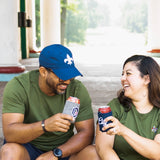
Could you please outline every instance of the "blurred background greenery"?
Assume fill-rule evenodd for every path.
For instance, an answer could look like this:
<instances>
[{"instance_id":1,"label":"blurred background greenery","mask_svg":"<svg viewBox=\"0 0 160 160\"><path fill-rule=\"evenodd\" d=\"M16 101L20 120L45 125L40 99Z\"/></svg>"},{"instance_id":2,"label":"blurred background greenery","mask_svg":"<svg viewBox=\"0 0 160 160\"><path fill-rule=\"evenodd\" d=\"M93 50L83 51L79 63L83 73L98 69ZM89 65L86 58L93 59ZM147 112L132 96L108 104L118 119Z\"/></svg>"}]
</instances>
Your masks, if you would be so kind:
<instances>
[{"instance_id":1,"label":"blurred background greenery","mask_svg":"<svg viewBox=\"0 0 160 160\"><path fill-rule=\"evenodd\" d=\"M133 33L140 34L145 37L145 44L147 44L147 35L148 15L147 0L140 0L142 1L136 0L133 1L129 0L61 0L61 44L68 45L72 44L76 44L85 45L86 41L87 34L96 34L96 29L108 27L118 27L128 32ZM37 47L41 47L40 38L40 0L36 0L36 36L37 38L36 43ZM89 31L94 30L93 33Z\"/></svg>"}]
</instances>

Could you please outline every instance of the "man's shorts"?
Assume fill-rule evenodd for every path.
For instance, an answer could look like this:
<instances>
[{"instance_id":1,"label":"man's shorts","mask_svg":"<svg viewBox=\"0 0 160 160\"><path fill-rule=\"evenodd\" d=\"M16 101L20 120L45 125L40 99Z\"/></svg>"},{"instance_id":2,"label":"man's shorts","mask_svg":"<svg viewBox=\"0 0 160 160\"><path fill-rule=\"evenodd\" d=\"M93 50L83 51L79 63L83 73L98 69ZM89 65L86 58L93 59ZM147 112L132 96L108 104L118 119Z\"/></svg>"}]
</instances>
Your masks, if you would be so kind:
<instances>
[{"instance_id":1,"label":"man's shorts","mask_svg":"<svg viewBox=\"0 0 160 160\"><path fill-rule=\"evenodd\" d=\"M44 151L40 150L32 145L33 144L27 143L26 144L22 144L27 150L30 156L30 159L33 160L34 160L42 154L45 153ZM69 160L70 157L66 157L64 158L60 158L60 160ZM6 140L4 140L4 145L6 142Z\"/></svg>"}]
</instances>

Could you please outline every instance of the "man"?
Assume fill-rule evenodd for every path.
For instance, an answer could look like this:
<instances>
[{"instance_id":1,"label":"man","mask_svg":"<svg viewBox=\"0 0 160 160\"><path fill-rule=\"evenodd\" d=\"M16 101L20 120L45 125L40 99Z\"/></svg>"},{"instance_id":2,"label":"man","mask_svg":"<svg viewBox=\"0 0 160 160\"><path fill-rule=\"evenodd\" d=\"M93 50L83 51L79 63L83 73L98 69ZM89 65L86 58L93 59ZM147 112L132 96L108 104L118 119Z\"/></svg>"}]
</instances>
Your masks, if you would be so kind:
<instances>
[{"instance_id":1,"label":"man","mask_svg":"<svg viewBox=\"0 0 160 160\"><path fill-rule=\"evenodd\" d=\"M14 78L9 82L7 84L3 96L3 103L2 118L4 137L5 138L3 147L1 148L0 157L1 160L8 160L12 159L17 160L59 160L77 160L78 152L79 152L88 145L92 143L94 132L94 125L93 114L91 106L91 100L87 91L83 84L79 80L73 79L77 76L82 76L75 66L71 51L67 48L59 44L58 44L48 46L42 50L39 59L39 63L40 65L39 70L34 70ZM72 115L62 114L66 100L71 96L80 99L80 104L78 116L75 120L75 123L71 123L74 119ZM74 125L77 131L75 135L73 131Z\"/></svg>"}]
</instances>

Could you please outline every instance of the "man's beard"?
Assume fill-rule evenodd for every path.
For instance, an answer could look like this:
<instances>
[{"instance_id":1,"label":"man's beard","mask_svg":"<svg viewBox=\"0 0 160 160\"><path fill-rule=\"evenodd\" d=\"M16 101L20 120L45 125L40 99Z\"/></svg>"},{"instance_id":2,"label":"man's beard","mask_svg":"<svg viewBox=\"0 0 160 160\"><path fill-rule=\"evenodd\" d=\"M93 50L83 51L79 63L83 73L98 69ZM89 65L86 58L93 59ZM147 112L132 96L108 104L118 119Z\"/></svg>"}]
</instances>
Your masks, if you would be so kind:
<instances>
[{"instance_id":1,"label":"man's beard","mask_svg":"<svg viewBox=\"0 0 160 160\"><path fill-rule=\"evenodd\" d=\"M52 83L52 84L47 80L46 79L46 83L48 86L52 91L52 93L59 95L60 95L64 94L66 90L57 91L59 90L57 89L59 85L64 84L62 83L57 83L59 84ZM66 85L65 83L64 85Z\"/></svg>"}]
</instances>

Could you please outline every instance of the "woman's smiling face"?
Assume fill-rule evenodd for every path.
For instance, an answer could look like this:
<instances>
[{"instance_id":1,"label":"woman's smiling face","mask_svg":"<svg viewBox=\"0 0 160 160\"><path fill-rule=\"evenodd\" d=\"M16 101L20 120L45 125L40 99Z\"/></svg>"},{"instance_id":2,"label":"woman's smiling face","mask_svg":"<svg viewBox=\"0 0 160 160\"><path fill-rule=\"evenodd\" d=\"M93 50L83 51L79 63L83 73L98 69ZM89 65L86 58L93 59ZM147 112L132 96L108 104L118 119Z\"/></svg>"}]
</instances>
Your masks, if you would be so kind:
<instances>
[{"instance_id":1,"label":"woman's smiling face","mask_svg":"<svg viewBox=\"0 0 160 160\"><path fill-rule=\"evenodd\" d=\"M142 77L141 74L136 65L137 64L133 62L130 62L126 63L123 69L121 80L121 83L124 90L124 95L129 98L132 99L137 95L137 96L140 95L147 86L145 82L145 76Z\"/></svg>"}]
</instances>

